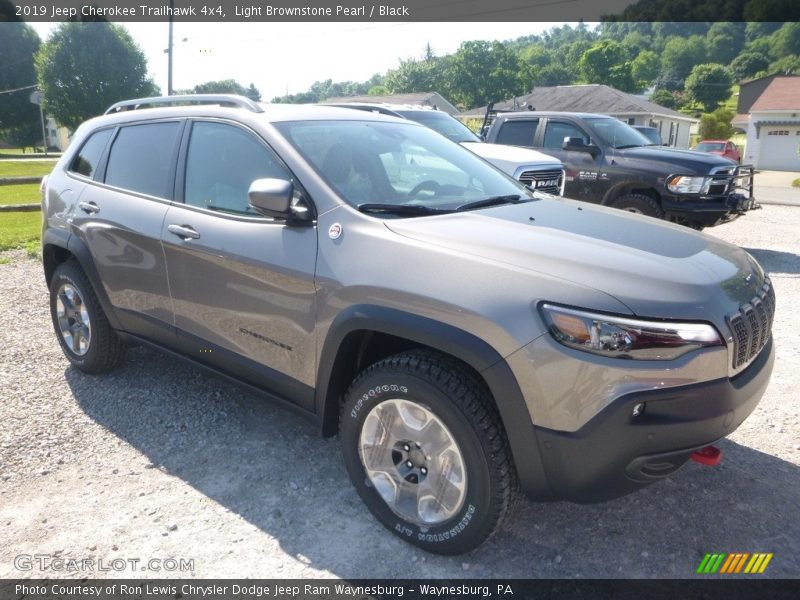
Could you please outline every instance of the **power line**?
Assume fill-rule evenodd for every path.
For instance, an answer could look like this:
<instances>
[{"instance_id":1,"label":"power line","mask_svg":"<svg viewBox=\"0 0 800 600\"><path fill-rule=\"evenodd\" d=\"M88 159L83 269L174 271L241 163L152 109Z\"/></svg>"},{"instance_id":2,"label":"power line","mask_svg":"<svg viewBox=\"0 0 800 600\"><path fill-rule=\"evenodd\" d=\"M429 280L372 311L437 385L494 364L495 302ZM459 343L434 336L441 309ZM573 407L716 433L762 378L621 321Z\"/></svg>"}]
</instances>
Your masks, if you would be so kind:
<instances>
[{"instance_id":1,"label":"power line","mask_svg":"<svg viewBox=\"0 0 800 600\"><path fill-rule=\"evenodd\" d=\"M0 95L4 94L8 94L28 89L36 88L37 86L38 85L35 84L31 85L14 89L2 91L0 91Z\"/></svg>"}]
</instances>

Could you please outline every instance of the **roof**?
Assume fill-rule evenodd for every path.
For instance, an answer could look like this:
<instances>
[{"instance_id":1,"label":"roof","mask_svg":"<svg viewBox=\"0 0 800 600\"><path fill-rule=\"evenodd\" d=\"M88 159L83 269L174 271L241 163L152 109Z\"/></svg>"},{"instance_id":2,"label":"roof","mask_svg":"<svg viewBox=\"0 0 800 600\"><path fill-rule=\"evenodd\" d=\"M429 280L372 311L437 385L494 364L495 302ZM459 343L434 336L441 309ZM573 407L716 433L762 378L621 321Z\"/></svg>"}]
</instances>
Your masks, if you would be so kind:
<instances>
[{"instance_id":1,"label":"roof","mask_svg":"<svg viewBox=\"0 0 800 600\"><path fill-rule=\"evenodd\" d=\"M361 96L331 97L320 102L323 104L335 104L360 102L373 104L377 103L411 105L422 105L435 106L447 113L457 115L459 111L445 98L437 92L433 91L426 92L409 93L378 96Z\"/></svg>"},{"instance_id":2,"label":"roof","mask_svg":"<svg viewBox=\"0 0 800 600\"><path fill-rule=\"evenodd\" d=\"M518 109L523 110L529 105L538 111L560 111L594 113L600 113L613 116L635 114L646 114L663 116L686 121L697 122L698 120L673 110L651 102L641 97L626 93L603 84L578 85L546 87L537 87L530 94L507 101L495 103L495 108L502 110ZM486 107L468 112L472 114L483 114Z\"/></svg>"},{"instance_id":3,"label":"roof","mask_svg":"<svg viewBox=\"0 0 800 600\"><path fill-rule=\"evenodd\" d=\"M782 76L773 79L751 107L750 112L766 111L773 110L800 110L800 76Z\"/></svg>"}]
</instances>

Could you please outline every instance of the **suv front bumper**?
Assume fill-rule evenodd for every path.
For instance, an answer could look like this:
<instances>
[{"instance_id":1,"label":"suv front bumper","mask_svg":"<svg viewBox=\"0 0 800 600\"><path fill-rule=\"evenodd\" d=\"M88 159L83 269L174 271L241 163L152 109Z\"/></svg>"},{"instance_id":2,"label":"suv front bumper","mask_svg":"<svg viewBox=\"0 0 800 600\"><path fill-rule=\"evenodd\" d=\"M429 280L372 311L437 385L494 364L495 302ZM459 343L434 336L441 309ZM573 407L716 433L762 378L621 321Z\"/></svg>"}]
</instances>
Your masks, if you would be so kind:
<instances>
[{"instance_id":1,"label":"suv front bumper","mask_svg":"<svg viewBox=\"0 0 800 600\"><path fill-rule=\"evenodd\" d=\"M750 366L736 377L678 387L633 393L620 397L575 432L565 432L539 427L535 429L547 483L555 498L584 503L604 501L621 496L670 475L684 464L694 450L708 445L733 432L755 408L766 390L774 362L774 347L771 339ZM644 411L637 417L632 417L634 406L645 403Z\"/></svg>"}]
</instances>

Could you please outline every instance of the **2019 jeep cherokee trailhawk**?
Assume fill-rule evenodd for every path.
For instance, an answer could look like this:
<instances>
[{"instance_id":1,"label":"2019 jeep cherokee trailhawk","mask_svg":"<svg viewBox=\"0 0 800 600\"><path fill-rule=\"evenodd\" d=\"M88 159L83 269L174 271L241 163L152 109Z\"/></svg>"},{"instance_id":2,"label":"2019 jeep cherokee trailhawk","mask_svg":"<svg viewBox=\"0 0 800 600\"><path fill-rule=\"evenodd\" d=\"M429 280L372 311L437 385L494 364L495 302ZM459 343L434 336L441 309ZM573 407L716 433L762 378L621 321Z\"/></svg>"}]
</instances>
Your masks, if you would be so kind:
<instances>
[{"instance_id":1,"label":"2019 jeep cherokee trailhawk","mask_svg":"<svg viewBox=\"0 0 800 600\"><path fill-rule=\"evenodd\" d=\"M43 259L56 335L69 361L77 368L95 374L113 368L125 340L151 344L208 367L315 419L325 435L339 433L346 467L360 496L382 524L407 541L434 552L457 553L477 546L498 527L519 488L535 499L601 500L621 495L674 472L697 450L732 432L756 406L768 382L774 355L770 332L775 303L770 280L747 252L696 232L634 214L536 194L446 138L408 120L336 108L256 104L238 96L140 99L120 104L82 126L44 185Z\"/></svg>"}]
</instances>

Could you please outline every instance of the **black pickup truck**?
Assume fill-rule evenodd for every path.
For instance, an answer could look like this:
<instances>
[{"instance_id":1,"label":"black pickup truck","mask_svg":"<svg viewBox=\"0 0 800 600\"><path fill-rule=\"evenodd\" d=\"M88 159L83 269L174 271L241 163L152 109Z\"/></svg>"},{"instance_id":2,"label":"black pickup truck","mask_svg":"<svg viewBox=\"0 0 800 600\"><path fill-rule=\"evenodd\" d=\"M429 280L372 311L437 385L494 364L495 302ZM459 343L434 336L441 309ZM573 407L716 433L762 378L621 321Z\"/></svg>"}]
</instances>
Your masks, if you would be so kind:
<instances>
[{"instance_id":1,"label":"black pickup truck","mask_svg":"<svg viewBox=\"0 0 800 600\"><path fill-rule=\"evenodd\" d=\"M642 134L616 118L597 114L533 111L497 113L492 124L484 129L486 142L530 147L561 159L567 169L564 196L669 220L699 229L731 221L749 210L760 207L753 197L753 166L739 166L729 159L705 153L656 146Z\"/></svg>"}]
</instances>

